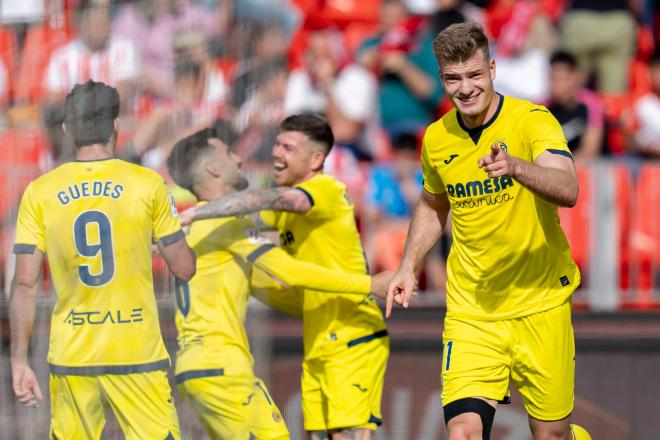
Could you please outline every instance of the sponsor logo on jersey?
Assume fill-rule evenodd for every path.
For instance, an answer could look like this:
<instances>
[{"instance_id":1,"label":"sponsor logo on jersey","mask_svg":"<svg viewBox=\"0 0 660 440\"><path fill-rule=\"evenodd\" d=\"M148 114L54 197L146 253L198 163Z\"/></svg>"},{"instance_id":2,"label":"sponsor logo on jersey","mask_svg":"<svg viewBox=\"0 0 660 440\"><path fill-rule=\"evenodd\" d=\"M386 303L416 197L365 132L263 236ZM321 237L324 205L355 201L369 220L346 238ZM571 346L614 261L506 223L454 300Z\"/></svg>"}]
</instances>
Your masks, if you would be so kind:
<instances>
[{"instance_id":1,"label":"sponsor logo on jersey","mask_svg":"<svg viewBox=\"0 0 660 440\"><path fill-rule=\"evenodd\" d=\"M93 325L102 325L106 324L113 325L129 324L143 321L142 308L135 308L130 310L130 312L119 310L113 310L101 311L97 310L89 311L76 311L72 308L65 318L63 322L72 326Z\"/></svg>"}]
</instances>

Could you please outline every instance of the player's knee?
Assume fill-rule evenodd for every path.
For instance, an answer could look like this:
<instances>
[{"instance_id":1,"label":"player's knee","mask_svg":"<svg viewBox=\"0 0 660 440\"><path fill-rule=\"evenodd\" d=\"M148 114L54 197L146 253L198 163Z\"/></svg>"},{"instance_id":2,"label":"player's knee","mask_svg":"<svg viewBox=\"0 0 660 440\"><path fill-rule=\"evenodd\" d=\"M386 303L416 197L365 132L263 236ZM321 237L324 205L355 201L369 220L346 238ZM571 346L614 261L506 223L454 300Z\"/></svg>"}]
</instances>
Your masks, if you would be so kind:
<instances>
[{"instance_id":1,"label":"player's knee","mask_svg":"<svg viewBox=\"0 0 660 440\"><path fill-rule=\"evenodd\" d=\"M450 440L489 440L495 412L495 408L482 399L474 398L464 398L450 403L444 406L445 421L448 427Z\"/></svg>"}]
</instances>

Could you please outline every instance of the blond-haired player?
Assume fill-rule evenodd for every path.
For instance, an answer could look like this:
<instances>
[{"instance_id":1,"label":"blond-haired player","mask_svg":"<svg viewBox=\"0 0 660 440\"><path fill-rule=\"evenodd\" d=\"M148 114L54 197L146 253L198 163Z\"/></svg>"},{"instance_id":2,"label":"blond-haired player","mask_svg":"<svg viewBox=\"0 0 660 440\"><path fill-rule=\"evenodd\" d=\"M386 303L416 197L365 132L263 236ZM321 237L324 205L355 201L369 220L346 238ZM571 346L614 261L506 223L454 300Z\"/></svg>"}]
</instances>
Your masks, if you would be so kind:
<instances>
[{"instance_id":1,"label":"blond-haired player","mask_svg":"<svg viewBox=\"0 0 660 440\"><path fill-rule=\"evenodd\" d=\"M559 124L546 108L496 93L494 89L495 61L489 58L488 41L481 28L473 23L451 25L433 41L442 83L455 108L427 129L423 140L422 159L424 187L412 219L402 262L388 289L388 315L393 300L407 307L415 280L414 272L441 234L451 208L453 243L448 261L447 308L443 338L445 346L442 368L444 413L451 439L488 439L497 403L507 401L510 382L521 392L534 439L584 439L589 437L580 429L573 430L570 421L574 397L575 346L571 322L571 295L580 282L580 275L559 222L556 206L574 206L578 193L578 183L572 157Z\"/></svg>"}]
</instances>

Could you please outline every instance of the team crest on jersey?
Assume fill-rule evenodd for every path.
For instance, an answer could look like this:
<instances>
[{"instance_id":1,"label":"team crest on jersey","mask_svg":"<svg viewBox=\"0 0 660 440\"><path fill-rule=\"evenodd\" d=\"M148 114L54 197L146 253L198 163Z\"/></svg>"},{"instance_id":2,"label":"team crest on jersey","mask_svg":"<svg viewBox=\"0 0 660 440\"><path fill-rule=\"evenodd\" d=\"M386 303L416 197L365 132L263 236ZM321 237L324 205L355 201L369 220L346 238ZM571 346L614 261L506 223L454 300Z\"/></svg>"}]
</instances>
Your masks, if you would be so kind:
<instances>
[{"instance_id":1,"label":"team crest on jersey","mask_svg":"<svg viewBox=\"0 0 660 440\"><path fill-rule=\"evenodd\" d=\"M174 197L172 194L173 193L168 193L168 196L171 207L171 213L173 217L178 217L179 214L177 209Z\"/></svg>"},{"instance_id":2,"label":"team crest on jersey","mask_svg":"<svg viewBox=\"0 0 660 440\"><path fill-rule=\"evenodd\" d=\"M280 423L282 419L279 413L275 411L272 412L272 416L273 420L277 423Z\"/></svg>"},{"instance_id":3,"label":"team crest on jersey","mask_svg":"<svg viewBox=\"0 0 660 440\"><path fill-rule=\"evenodd\" d=\"M508 148L507 144L504 141L500 140L496 140L494 144L498 146L500 150L505 151L503 152L508 152Z\"/></svg>"}]
</instances>

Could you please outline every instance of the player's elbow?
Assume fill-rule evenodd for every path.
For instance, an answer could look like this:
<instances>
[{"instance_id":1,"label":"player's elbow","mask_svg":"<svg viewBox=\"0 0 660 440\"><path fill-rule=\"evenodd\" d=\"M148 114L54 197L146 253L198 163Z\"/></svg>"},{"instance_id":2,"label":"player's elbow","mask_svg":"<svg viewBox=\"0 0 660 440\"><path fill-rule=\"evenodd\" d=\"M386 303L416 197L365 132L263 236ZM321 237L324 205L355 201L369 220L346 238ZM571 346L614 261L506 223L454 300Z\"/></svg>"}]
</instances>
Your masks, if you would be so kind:
<instances>
[{"instance_id":1,"label":"player's elbow","mask_svg":"<svg viewBox=\"0 0 660 440\"><path fill-rule=\"evenodd\" d=\"M190 249L189 252L185 257L181 258L176 266L170 268L174 276L181 281L188 282L195 275L196 271L196 258L194 253Z\"/></svg>"},{"instance_id":2,"label":"player's elbow","mask_svg":"<svg viewBox=\"0 0 660 440\"><path fill-rule=\"evenodd\" d=\"M570 208L574 207L577 203L579 192L579 188L577 182L575 184L570 187L568 192L567 193L566 202L565 206L569 208Z\"/></svg>"}]
</instances>

